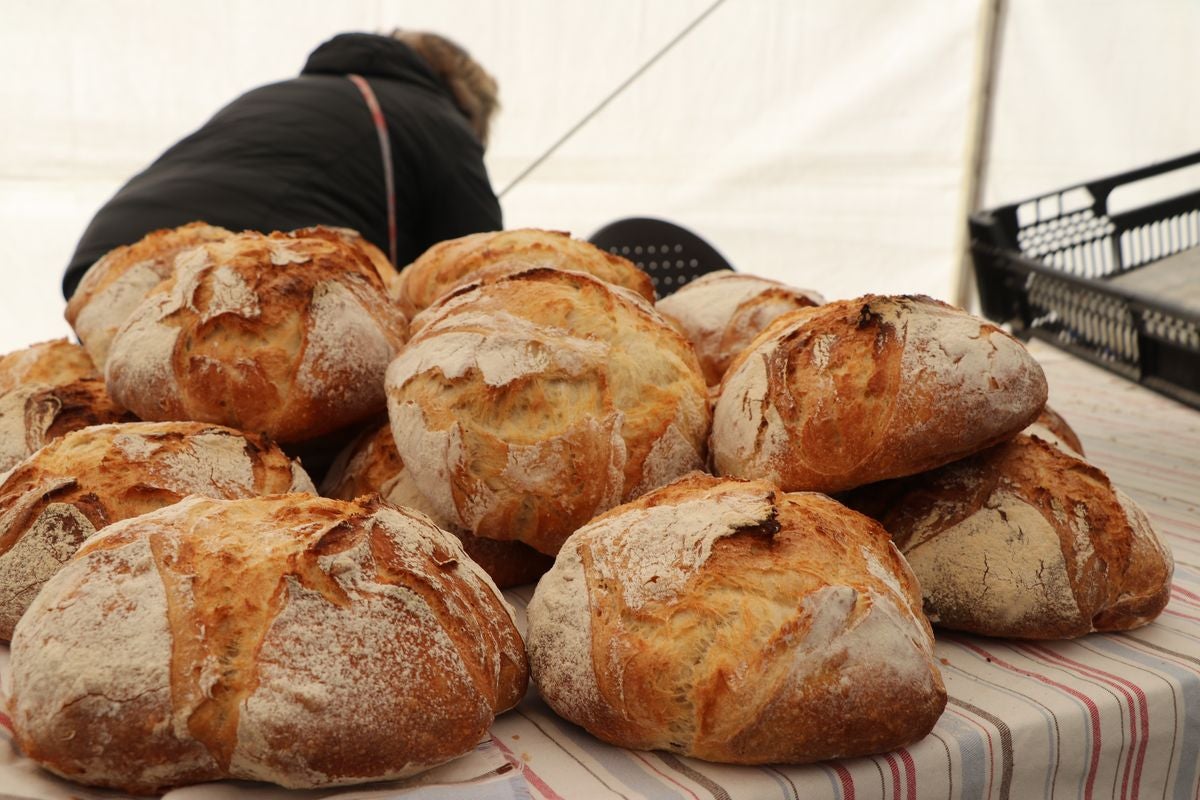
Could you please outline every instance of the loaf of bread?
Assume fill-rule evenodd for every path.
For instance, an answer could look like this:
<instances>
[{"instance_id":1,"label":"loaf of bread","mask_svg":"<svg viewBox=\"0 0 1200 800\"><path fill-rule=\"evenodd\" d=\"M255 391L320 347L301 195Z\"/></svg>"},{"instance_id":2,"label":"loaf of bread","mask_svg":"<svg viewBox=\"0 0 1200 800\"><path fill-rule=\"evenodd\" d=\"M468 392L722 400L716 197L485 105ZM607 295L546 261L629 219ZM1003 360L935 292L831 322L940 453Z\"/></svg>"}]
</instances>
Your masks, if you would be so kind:
<instances>
[{"instance_id":1,"label":"loaf of bread","mask_svg":"<svg viewBox=\"0 0 1200 800\"><path fill-rule=\"evenodd\" d=\"M391 294L399 277L399 273L386 254L354 229L343 227L321 226L312 226L295 230L288 234L294 237L306 237L312 235L321 235L321 232L330 232L338 236L346 243L360 250L370 262L383 282L386 291Z\"/></svg>"},{"instance_id":2,"label":"loaf of bread","mask_svg":"<svg viewBox=\"0 0 1200 800\"><path fill-rule=\"evenodd\" d=\"M692 346L637 295L580 272L535 268L453 291L426 312L427 321L387 370L389 420L399 454L438 519L482 538L522 541L543 553L555 554L565 537L596 514L703 466L710 419L705 386Z\"/></svg>"},{"instance_id":3,"label":"loaf of bread","mask_svg":"<svg viewBox=\"0 0 1200 800\"><path fill-rule=\"evenodd\" d=\"M466 531L455 529L451 523L438 518L437 512L419 491L410 471L406 470L394 443L390 425L385 422L381 427L363 434L351 442L333 463L321 487L322 495L338 499L351 500L367 494L380 494L387 502L420 511L430 517L434 523L458 537L465 551L492 579L501 589L535 582L553 564L553 559L518 541L503 541L477 537Z\"/></svg>"},{"instance_id":4,"label":"loaf of bread","mask_svg":"<svg viewBox=\"0 0 1200 800\"><path fill-rule=\"evenodd\" d=\"M192 422L136 423L91 426L70 433L42 448L0 478L0 639L9 640L14 626L45 581L96 531L115 522L177 502L191 493L230 499L281 492L316 492L306 474L276 446L258 437L218 426Z\"/></svg>"},{"instance_id":5,"label":"loaf of bread","mask_svg":"<svg viewBox=\"0 0 1200 800\"><path fill-rule=\"evenodd\" d=\"M770 480L786 490L841 491L876 481L921 472L958 459L1014 436L1037 417L1046 402L1047 386L1041 367L1018 341L990 323L925 296L868 296L795 311L780 317L734 360L723 380L715 407L711 443L714 465L719 474Z\"/></svg>"},{"instance_id":6,"label":"loaf of bread","mask_svg":"<svg viewBox=\"0 0 1200 800\"><path fill-rule=\"evenodd\" d=\"M33 384L48 385L61 385L83 379L102 377L85 350L79 345L71 343L64 338L39 343L0 356L0 396L20 386Z\"/></svg>"},{"instance_id":7,"label":"loaf of bread","mask_svg":"<svg viewBox=\"0 0 1200 800\"><path fill-rule=\"evenodd\" d=\"M795 288L773 280L728 270L720 270L702 275L656 303L657 310L680 329L695 347L707 381L711 387L719 384L732 359L743 350L775 319L790 311L822 304L824 299L815 292Z\"/></svg>"},{"instance_id":8,"label":"loaf of bread","mask_svg":"<svg viewBox=\"0 0 1200 800\"><path fill-rule=\"evenodd\" d=\"M914 742L929 733L945 706L946 692L934 658L932 632L920 609L920 593L912 573L878 524L817 493L784 494L766 482L720 479L697 473L602 515L569 537L528 605L528 647L532 676L543 697L556 712L607 742L628 748L665 750L712 761L743 764L798 763L883 752Z\"/></svg>"},{"instance_id":9,"label":"loaf of bread","mask_svg":"<svg viewBox=\"0 0 1200 800\"><path fill-rule=\"evenodd\" d=\"M837 493L836 498L847 506L876 520L883 520L905 497L927 485L929 473L919 473L906 477L886 480L864 485L846 492ZM1036 420L1021 433L1027 435L1034 435L1041 439L1067 451L1073 455L1082 455L1083 450L1077 435L1064 418L1046 405Z\"/></svg>"},{"instance_id":10,"label":"loaf of bread","mask_svg":"<svg viewBox=\"0 0 1200 800\"><path fill-rule=\"evenodd\" d=\"M172 275L175 257L181 252L206 243L220 241L231 235L231 231L201 222L194 222L177 228L153 231L134 244L116 248L100 258L87 270L66 306L65 316L97 366L103 370L112 339L121 325L152 290Z\"/></svg>"},{"instance_id":11,"label":"loaf of bread","mask_svg":"<svg viewBox=\"0 0 1200 800\"><path fill-rule=\"evenodd\" d=\"M1099 470L1076 455L1036 434L1023 433L1010 441L935 471L908 479L880 517L919 578L927 613L938 626L985 635L1035 639L1073 638L1095 631L1127 630L1153 621L1168 602L1173 564L1169 550L1157 537L1143 512Z\"/></svg>"},{"instance_id":12,"label":"loaf of bread","mask_svg":"<svg viewBox=\"0 0 1200 800\"><path fill-rule=\"evenodd\" d=\"M112 423L137 421L134 416L114 403L108 395L102 380L93 377L59 385L24 384L0 396L0 475L50 442L70 432L89 426Z\"/></svg>"},{"instance_id":13,"label":"loaf of bread","mask_svg":"<svg viewBox=\"0 0 1200 800\"><path fill-rule=\"evenodd\" d=\"M112 398L145 420L198 420L265 434L282 443L309 440L367 418L384 410L383 373L407 336L407 321L387 298L380 276L361 250L330 230L310 229L302 235L242 233L186 251L176 259L175 272L135 309L112 341L105 377Z\"/></svg>"},{"instance_id":14,"label":"loaf of bread","mask_svg":"<svg viewBox=\"0 0 1200 800\"><path fill-rule=\"evenodd\" d=\"M475 278L481 270L500 263L509 269L547 267L586 272L607 282L632 290L651 303L655 300L655 293L651 279L627 259L606 252L585 241L572 238L568 233L535 229L477 233L438 243L401 271L393 296L410 319L452 289Z\"/></svg>"},{"instance_id":15,"label":"loaf of bread","mask_svg":"<svg viewBox=\"0 0 1200 800\"><path fill-rule=\"evenodd\" d=\"M90 541L45 587L19 625L12 643L10 712L17 743L28 756L57 774L83 783L142 793L223 778L269 781L296 789L405 777L473 749L498 713L518 703L528 679L525 655L509 606L453 539L421 517L373 500L351 503L297 494L228 501L197 497L111 526Z\"/></svg>"}]
</instances>

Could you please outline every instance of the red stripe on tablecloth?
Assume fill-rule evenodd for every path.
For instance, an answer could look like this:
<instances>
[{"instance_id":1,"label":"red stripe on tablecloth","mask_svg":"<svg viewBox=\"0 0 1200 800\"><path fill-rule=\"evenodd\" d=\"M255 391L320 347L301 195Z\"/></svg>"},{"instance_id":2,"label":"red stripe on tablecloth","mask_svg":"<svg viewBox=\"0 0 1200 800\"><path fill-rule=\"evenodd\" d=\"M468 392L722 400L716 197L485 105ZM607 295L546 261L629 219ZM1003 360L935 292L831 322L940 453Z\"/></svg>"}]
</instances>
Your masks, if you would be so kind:
<instances>
[{"instance_id":1,"label":"red stripe on tablecloth","mask_svg":"<svg viewBox=\"0 0 1200 800\"><path fill-rule=\"evenodd\" d=\"M567 800L551 789L549 785L529 767L528 763L518 757L497 738L493 737L492 740L508 759L534 787L549 800Z\"/></svg>"},{"instance_id":2,"label":"red stripe on tablecloth","mask_svg":"<svg viewBox=\"0 0 1200 800\"><path fill-rule=\"evenodd\" d=\"M1018 667L1003 660L997 655L964 640L957 640L960 645L987 659L991 662L1007 670L1030 677L1072 695L1083 703L1088 712L1093 737L1087 778L1085 784L1085 798L1091 798L1094 790L1094 785L1099 763L1099 755L1101 747L1101 734L1099 712L1095 702L1085 694L1043 675Z\"/></svg>"},{"instance_id":3,"label":"red stripe on tablecloth","mask_svg":"<svg viewBox=\"0 0 1200 800\"><path fill-rule=\"evenodd\" d=\"M902 797L901 792L901 781L899 765L894 757L889 753L883 755L884 759L887 763L891 772L893 791L892 797L898 800Z\"/></svg>"},{"instance_id":4,"label":"red stripe on tablecloth","mask_svg":"<svg viewBox=\"0 0 1200 800\"><path fill-rule=\"evenodd\" d=\"M1184 589L1175 582L1171 587L1172 596L1179 595L1188 599L1179 601L1184 602L1190 605L1195 605L1200 606L1200 594Z\"/></svg>"},{"instance_id":5,"label":"red stripe on tablecloth","mask_svg":"<svg viewBox=\"0 0 1200 800\"><path fill-rule=\"evenodd\" d=\"M845 767L836 761L828 762L828 766L837 774L843 791L843 800L855 800L855 791L853 777Z\"/></svg>"},{"instance_id":6,"label":"red stripe on tablecloth","mask_svg":"<svg viewBox=\"0 0 1200 800\"><path fill-rule=\"evenodd\" d=\"M1187 614L1175 610L1169 607L1166 607L1163 612L1164 614L1194 621L1200 622L1200 616Z\"/></svg>"},{"instance_id":7,"label":"red stripe on tablecloth","mask_svg":"<svg viewBox=\"0 0 1200 800\"><path fill-rule=\"evenodd\" d=\"M907 775L906 783L908 790L908 797L912 800L917 800L917 784L916 769L914 761L909 752L906 748L901 748L898 752L901 761L905 767Z\"/></svg>"},{"instance_id":8,"label":"red stripe on tablecloth","mask_svg":"<svg viewBox=\"0 0 1200 800\"><path fill-rule=\"evenodd\" d=\"M11 719L1 711L0 714L0 727L7 729L11 733L15 733Z\"/></svg>"},{"instance_id":9,"label":"red stripe on tablecloth","mask_svg":"<svg viewBox=\"0 0 1200 800\"><path fill-rule=\"evenodd\" d=\"M684 791L695 800L699 800L698 796L685 786L656 768L646 759L642 753L635 751L628 751L628 753L641 762L653 772L665 780L678 787Z\"/></svg>"},{"instance_id":10,"label":"red stripe on tablecloth","mask_svg":"<svg viewBox=\"0 0 1200 800\"><path fill-rule=\"evenodd\" d=\"M1122 784L1122 797L1126 795L1131 765L1133 774L1133 785L1129 795L1134 800L1138 797L1138 789L1144 765L1147 743L1149 737L1148 702L1144 692L1137 684L1119 676L1099 668L1084 664L1043 646L1029 645L1029 648L1044 653L1046 657L1056 659L1074 668L1092 675L1114 687L1123 695L1130 710L1131 731L1137 731L1141 736L1135 749L1132 740L1130 751L1126 759L1126 766ZM1133 723L1136 718L1137 723L1136 728ZM1136 750L1136 763L1133 762Z\"/></svg>"}]
</instances>

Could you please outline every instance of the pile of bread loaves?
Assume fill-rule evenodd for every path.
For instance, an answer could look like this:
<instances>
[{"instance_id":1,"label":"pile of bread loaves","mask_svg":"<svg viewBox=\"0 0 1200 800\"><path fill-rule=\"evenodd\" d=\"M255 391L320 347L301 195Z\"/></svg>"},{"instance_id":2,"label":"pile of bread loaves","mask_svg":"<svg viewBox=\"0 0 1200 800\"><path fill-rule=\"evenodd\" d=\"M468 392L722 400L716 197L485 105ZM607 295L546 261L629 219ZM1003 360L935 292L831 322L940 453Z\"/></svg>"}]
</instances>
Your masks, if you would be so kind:
<instances>
[{"instance_id":1,"label":"pile of bread loaves","mask_svg":"<svg viewBox=\"0 0 1200 800\"><path fill-rule=\"evenodd\" d=\"M629 262L562 234L532 229L475 235L437 245L400 273L354 232L335 229L236 233L195 223L113 251L89 270L66 313L83 346L49 342L0 358L0 638L12 641L9 713L20 749L49 770L84 783L146 793L225 777L316 787L405 777L468 752L533 681L552 709L607 742L737 764L796 763L889 751L927 735L946 704L930 623L985 635L1055 639L1146 624L1166 605L1173 562L1137 507L1084 459L1077 438L1048 409L1045 375L1019 342L992 325L925 296L870 296L837 302L746 274L711 273L657 303L650 279ZM536 582L524 638L499 588Z\"/></svg>"}]
</instances>

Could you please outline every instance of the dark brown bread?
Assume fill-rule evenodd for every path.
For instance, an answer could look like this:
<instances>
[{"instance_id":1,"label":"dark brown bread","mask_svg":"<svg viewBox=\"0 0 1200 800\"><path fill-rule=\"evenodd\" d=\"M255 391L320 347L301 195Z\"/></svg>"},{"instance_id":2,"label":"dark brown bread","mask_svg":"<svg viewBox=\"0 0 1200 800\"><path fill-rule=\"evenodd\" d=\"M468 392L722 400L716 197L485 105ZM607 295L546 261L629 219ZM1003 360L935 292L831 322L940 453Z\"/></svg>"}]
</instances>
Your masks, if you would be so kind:
<instances>
[{"instance_id":1,"label":"dark brown bread","mask_svg":"<svg viewBox=\"0 0 1200 800\"><path fill-rule=\"evenodd\" d=\"M47 769L83 783L142 793L224 778L271 781L293 789L405 777L455 757L473 748L498 713L518 703L527 682L526 658L510 609L484 574L466 558L455 539L421 518L375 500L352 504L303 494L226 501L197 497L114 525L88 543L43 590L13 639L11 717L20 749Z\"/></svg>"},{"instance_id":2,"label":"dark brown bread","mask_svg":"<svg viewBox=\"0 0 1200 800\"><path fill-rule=\"evenodd\" d=\"M1042 369L1019 342L990 323L928 297L870 296L793 312L780 318L734 360L724 378L714 412L711 446L714 468L723 475L771 480L785 490L842 491L872 482L926 471L1012 437L1036 418L1045 404L1048 389Z\"/></svg>"},{"instance_id":3,"label":"dark brown bread","mask_svg":"<svg viewBox=\"0 0 1200 800\"><path fill-rule=\"evenodd\" d=\"M883 752L912 743L929 733L945 706L946 694L933 654L933 635L920 609L920 592L912 573L878 524L820 494L784 494L765 482L722 479L696 474L607 512L569 538L528 604L528 645L533 678L552 709L604 741L635 749L660 749L714 761L743 764L798 763Z\"/></svg>"},{"instance_id":4,"label":"dark brown bread","mask_svg":"<svg viewBox=\"0 0 1200 800\"><path fill-rule=\"evenodd\" d=\"M1072 638L1096 631L1126 630L1151 622L1169 601L1173 559L1135 503L1112 485L1104 473L1077 456L1034 435L1022 434L1013 440L927 474L907 479L880 518L920 579L926 611L936 625L985 635L1037 639Z\"/></svg>"}]
</instances>

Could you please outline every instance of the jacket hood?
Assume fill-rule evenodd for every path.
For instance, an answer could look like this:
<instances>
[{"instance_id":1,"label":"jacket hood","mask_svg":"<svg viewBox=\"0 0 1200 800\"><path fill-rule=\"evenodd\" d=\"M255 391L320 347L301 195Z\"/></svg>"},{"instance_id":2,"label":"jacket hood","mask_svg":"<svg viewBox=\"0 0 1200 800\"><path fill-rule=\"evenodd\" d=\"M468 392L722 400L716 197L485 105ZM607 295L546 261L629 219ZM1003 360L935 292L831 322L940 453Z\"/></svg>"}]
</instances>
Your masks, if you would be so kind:
<instances>
[{"instance_id":1,"label":"jacket hood","mask_svg":"<svg viewBox=\"0 0 1200 800\"><path fill-rule=\"evenodd\" d=\"M434 74L423 59L406 44L388 36L362 33L340 34L318 46L308 58L300 74L314 74L335 75L356 74L400 80L420 85L448 95L450 91Z\"/></svg>"}]
</instances>

